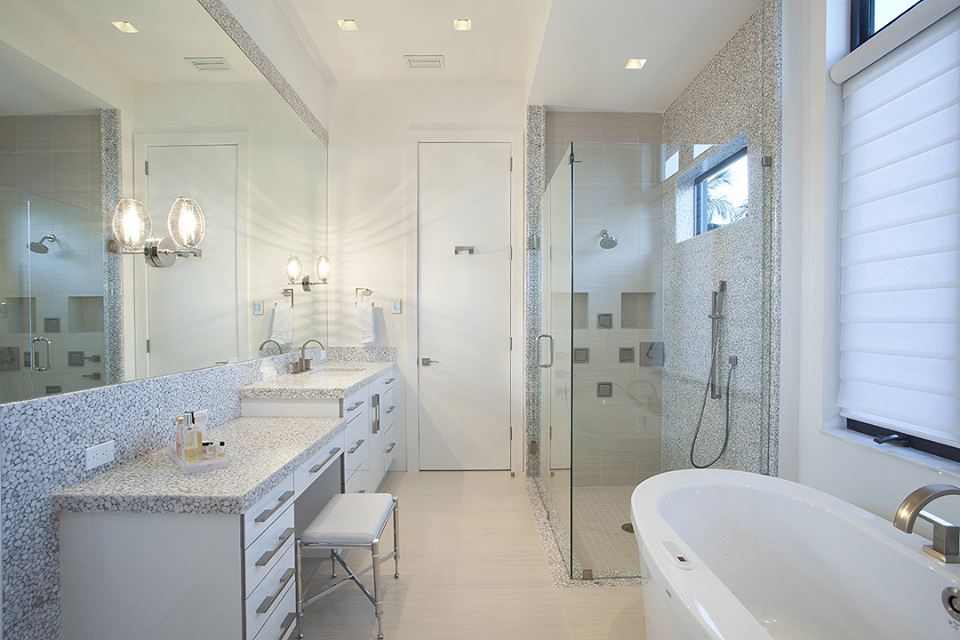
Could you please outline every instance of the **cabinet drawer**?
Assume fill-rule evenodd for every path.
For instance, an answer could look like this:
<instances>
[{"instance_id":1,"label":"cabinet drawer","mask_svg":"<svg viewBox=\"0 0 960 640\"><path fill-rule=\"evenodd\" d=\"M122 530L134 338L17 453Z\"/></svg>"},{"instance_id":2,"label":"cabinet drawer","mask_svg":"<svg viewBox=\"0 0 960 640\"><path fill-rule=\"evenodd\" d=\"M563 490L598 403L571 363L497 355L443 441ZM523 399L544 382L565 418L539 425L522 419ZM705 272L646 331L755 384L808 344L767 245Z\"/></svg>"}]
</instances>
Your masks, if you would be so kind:
<instances>
[{"instance_id":1,"label":"cabinet drawer","mask_svg":"<svg viewBox=\"0 0 960 640\"><path fill-rule=\"evenodd\" d=\"M397 428L393 427L385 435L383 441L383 450L381 454L384 459L383 468L385 472L390 470L399 452L399 443L396 437L399 431Z\"/></svg>"},{"instance_id":2,"label":"cabinet drawer","mask_svg":"<svg viewBox=\"0 0 960 640\"><path fill-rule=\"evenodd\" d=\"M274 612L278 610L284 600L283 596L295 583L295 551L292 546L283 553L280 559L271 569L263 580L246 600L245 604L246 626L246 636L248 640L253 640Z\"/></svg>"},{"instance_id":3,"label":"cabinet drawer","mask_svg":"<svg viewBox=\"0 0 960 640\"><path fill-rule=\"evenodd\" d=\"M346 446L344 463L346 475L349 477L351 473L358 469L369 469L370 459L371 438L370 434L366 433L365 424L360 424L362 430L354 437L349 435L345 442Z\"/></svg>"},{"instance_id":4,"label":"cabinet drawer","mask_svg":"<svg viewBox=\"0 0 960 640\"><path fill-rule=\"evenodd\" d=\"M397 424L400 409L393 400L394 394L388 393L386 396L386 400L383 402L381 414L381 422L382 430L387 431Z\"/></svg>"},{"instance_id":5,"label":"cabinet drawer","mask_svg":"<svg viewBox=\"0 0 960 640\"><path fill-rule=\"evenodd\" d=\"M257 635L255 640L286 640L295 637L297 627L296 602L296 590L295 585L291 585L285 592L275 610L270 615Z\"/></svg>"},{"instance_id":6,"label":"cabinet drawer","mask_svg":"<svg viewBox=\"0 0 960 640\"><path fill-rule=\"evenodd\" d=\"M287 550L292 547L295 539L294 509L286 508L280 515L244 552L244 580L245 584L244 597L248 597L264 579Z\"/></svg>"},{"instance_id":7,"label":"cabinet drawer","mask_svg":"<svg viewBox=\"0 0 960 640\"><path fill-rule=\"evenodd\" d=\"M256 504L243 515L243 536L245 549L251 546L257 539L287 508L293 504L295 496L293 474L290 474L276 487L269 492Z\"/></svg>"},{"instance_id":8,"label":"cabinet drawer","mask_svg":"<svg viewBox=\"0 0 960 640\"><path fill-rule=\"evenodd\" d=\"M297 497L304 491L325 471L332 466L337 464L344 450L345 433L341 431L325 445L309 460L294 472L294 483Z\"/></svg>"},{"instance_id":9,"label":"cabinet drawer","mask_svg":"<svg viewBox=\"0 0 960 640\"><path fill-rule=\"evenodd\" d=\"M345 493L362 493L366 491L366 486L369 474L367 471L360 469L356 469L345 483Z\"/></svg>"}]
</instances>

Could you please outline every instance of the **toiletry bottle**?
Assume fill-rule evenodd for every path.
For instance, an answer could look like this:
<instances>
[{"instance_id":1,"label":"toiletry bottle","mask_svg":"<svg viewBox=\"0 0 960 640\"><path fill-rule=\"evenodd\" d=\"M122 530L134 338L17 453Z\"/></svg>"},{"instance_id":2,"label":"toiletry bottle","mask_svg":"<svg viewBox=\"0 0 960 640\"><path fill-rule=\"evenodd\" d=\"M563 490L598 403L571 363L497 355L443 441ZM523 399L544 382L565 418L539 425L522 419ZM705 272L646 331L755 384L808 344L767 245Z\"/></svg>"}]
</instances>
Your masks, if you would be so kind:
<instances>
[{"instance_id":1,"label":"toiletry bottle","mask_svg":"<svg viewBox=\"0 0 960 640\"><path fill-rule=\"evenodd\" d=\"M181 459L184 459L184 421L183 416L178 416L176 424L176 438L175 447L177 456Z\"/></svg>"},{"instance_id":2,"label":"toiletry bottle","mask_svg":"<svg viewBox=\"0 0 960 640\"><path fill-rule=\"evenodd\" d=\"M193 424L189 413L184 416L186 424L184 429L186 445L185 446L185 460L189 463L196 462L200 454L201 440L194 424Z\"/></svg>"},{"instance_id":3,"label":"toiletry bottle","mask_svg":"<svg viewBox=\"0 0 960 640\"><path fill-rule=\"evenodd\" d=\"M217 451L217 457L221 459L225 457L225 442L220 440L219 445Z\"/></svg>"}]
</instances>

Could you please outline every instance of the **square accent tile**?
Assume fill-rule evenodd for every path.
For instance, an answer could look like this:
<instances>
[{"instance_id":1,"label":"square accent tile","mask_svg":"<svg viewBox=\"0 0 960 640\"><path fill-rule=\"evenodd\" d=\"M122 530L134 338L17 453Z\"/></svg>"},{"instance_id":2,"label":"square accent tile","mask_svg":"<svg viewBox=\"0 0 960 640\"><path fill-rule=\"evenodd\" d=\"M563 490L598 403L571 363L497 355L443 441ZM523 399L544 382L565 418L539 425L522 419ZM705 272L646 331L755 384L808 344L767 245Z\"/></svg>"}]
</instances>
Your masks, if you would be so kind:
<instances>
[{"instance_id":1,"label":"square accent tile","mask_svg":"<svg viewBox=\"0 0 960 640\"><path fill-rule=\"evenodd\" d=\"M619 363L632 363L636 361L636 354L635 349L631 347L627 348L621 347L619 350Z\"/></svg>"},{"instance_id":2,"label":"square accent tile","mask_svg":"<svg viewBox=\"0 0 960 640\"><path fill-rule=\"evenodd\" d=\"M613 386L612 382L597 382L597 398L612 398L613 394Z\"/></svg>"},{"instance_id":3,"label":"square accent tile","mask_svg":"<svg viewBox=\"0 0 960 640\"><path fill-rule=\"evenodd\" d=\"M613 313L598 313L597 325L599 329L613 329Z\"/></svg>"},{"instance_id":4,"label":"square accent tile","mask_svg":"<svg viewBox=\"0 0 960 640\"><path fill-rule=\"evenodd\" d=\"M574 348L574 363L579 364L589 363L590 359L590 348Z\"/></svg>"}]
</instances>

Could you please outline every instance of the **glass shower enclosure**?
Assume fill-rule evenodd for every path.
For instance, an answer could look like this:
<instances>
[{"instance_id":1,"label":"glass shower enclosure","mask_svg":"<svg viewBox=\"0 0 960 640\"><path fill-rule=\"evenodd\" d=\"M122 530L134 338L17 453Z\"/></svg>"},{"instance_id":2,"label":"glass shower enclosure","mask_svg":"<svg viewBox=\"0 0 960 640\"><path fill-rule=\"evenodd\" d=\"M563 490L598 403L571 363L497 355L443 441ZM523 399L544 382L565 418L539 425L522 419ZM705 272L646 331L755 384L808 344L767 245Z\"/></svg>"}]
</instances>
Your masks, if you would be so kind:
<instances>
[{"instance_id":1,"label":"glass shower enclosure","mask_svg":"<svg viewBox=\"0 0 960 640\"><path fill-rule=\"evenodd\" d=\"M630 496L635 487L650 476L673 470L707 466L766 472L766 434L762 399L763 335L759 317L763 303L763 165L760 148L742 136L719 144L664 144L573 142L548 182L541 204L542 299L539 346L541 414L540 468L537 483L569 575L575 579L638 577L643 571L630 523Z\"/></svg>"}]
</instances>

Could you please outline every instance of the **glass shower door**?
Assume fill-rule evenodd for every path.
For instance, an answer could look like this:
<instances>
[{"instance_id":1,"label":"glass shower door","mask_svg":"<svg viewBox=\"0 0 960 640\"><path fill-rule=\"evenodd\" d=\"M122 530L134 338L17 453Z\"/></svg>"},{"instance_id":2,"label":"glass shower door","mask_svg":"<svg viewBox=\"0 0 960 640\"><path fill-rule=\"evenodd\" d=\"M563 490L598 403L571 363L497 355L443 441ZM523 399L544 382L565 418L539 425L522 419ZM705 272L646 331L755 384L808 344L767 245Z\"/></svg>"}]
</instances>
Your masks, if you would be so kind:
<instances>
[{"instance_id":1,"label":"glass shower door","mask_svg":"<svg viewBox=\"0 0 960 640\"><path fill-rule=\"evenodd\" d=\"M542 202L542 280L541 333L538 342L541 377L542 444L541 453L541 490L555 536L568 571L573 571L571 503L572 431L572 315L573 305L572 222L572 192L570 155L568 151L548 184Z\"/></svg>"}]
</instances>

